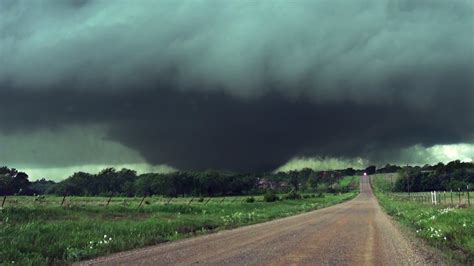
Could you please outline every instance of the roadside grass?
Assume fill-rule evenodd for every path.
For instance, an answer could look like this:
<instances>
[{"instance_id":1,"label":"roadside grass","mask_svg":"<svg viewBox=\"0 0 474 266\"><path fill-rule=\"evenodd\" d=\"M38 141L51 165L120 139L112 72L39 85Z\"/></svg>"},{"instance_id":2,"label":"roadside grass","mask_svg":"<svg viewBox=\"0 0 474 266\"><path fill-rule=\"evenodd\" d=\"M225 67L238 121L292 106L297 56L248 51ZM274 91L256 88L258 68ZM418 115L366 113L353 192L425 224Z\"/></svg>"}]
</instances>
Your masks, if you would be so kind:
<instances>
[{"instance_id":1,"label":"roadside grass","mask_svg":"<svg viewBox=\"0 0 474 266\"><path fill-rule=\"evenodd\" d=\"M340 194L324 194L324 197L306 197L300 200L286 200L269 203L263 201L262 197L256 197L256 201L252 203L242 202L247 197L241 197L234 201L212 200L207 205L203 202L188 204L191 198L183 198L172 204L165 205L162 200L155 199L138 209L136 204L128 205L111 205L106 208L98 203L104 202L104 198L84 197L77 199L91 203L84 205L69 204L60 208L61 197L57 197L52 200L56 204L31 204L32 199L27 197L18 197L14 199L18 205L4 208L0 212L0 264L41 265L62 265L107 254L146 246L225 229L267 221L329 206L354 198L359 193L351 192ZM21 201L29 201L23 205Z\"/></svg>"},{"instance_id":2,"label":"roadside grass","mask_svg":"<svg viewBox=\"0 0 474 266\"><path fill-rule=\"evenodd\" d=\"M347 176L345 177L339 181L340 186L349 186L352 182L354 180L354 176Z\"/></svg>"},{"instance_id":3,"label":"roadside grass","mask_svg":"<svg viewBox=\"0 0 474 266\"><path fill-rule=\"evenodd\" d=\"M448 259L460 262L464 264L474 265L474 208L461 208L455 205L451 206L427 205L415 202L405 201L386 192L390 185L386 179L382 176L376 176L372 178L372 184L376 195L382 208L390 215L394 217L405 226L414 231L417 236L425 240L431 245L443 251Z\"/></svg>"},{"instance_id":4,"label":"roadside grass","mask_svg":"<svg viewBox=\"0 0 474 266\"><path fill-rule=\"evenodd\" d=\"M357 189L359 188L360 180L360 176L347 176L345 177L339 181L339 185L342 187L349 187L352 189Z\"/></svg>"}]
</instances>

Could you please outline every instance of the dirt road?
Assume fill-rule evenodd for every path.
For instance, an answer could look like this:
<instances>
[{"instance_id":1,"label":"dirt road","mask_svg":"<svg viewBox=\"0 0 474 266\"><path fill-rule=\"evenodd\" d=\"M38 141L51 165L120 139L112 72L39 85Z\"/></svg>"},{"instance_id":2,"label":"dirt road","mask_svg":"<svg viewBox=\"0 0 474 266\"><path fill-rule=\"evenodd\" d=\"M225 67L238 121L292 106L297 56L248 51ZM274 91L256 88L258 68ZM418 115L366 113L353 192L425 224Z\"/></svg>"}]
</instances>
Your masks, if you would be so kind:
<instances>
[{"instance_id":1,"label":"dirt road","mask_svg":"<svg viewBox=\"0 0 474 266\"><path fill-rule=\"evenodd\" d=\"M175 242L168 243L133 251L120 253L90 261L82 262L83 265L187 265L192 264L215 265L356 265L422 265L432 263L426 260L398 230L380 208L372 193L366 177L361 177L361 195L350 201L323 209L295 216L264 223Z\"/></svg>"}]
</instances>

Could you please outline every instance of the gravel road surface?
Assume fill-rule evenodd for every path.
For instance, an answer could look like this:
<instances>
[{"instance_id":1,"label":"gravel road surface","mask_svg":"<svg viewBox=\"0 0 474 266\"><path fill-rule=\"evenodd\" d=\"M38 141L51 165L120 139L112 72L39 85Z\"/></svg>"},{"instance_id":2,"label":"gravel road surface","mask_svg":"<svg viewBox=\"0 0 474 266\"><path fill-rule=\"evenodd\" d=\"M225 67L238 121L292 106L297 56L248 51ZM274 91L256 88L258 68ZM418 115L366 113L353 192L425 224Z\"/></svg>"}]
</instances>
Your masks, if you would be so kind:
<instances>
[{"instance_id":1,"label":"gravel road surface","mask_svg":"<svg viewBox=\"0 0 474 266\"><path fill-rule=\"evenodd\" d=\"M319 210L255 225L248 226L207 235L116 254L80 263L82 265L188 265L192 264L213 265L415 265L440 264L441 262L432 258L427 261L427 256L405 237L380 208L370 188L367 177L361 177L361 193L354 200Z\"/></svg>"}]
</instances>

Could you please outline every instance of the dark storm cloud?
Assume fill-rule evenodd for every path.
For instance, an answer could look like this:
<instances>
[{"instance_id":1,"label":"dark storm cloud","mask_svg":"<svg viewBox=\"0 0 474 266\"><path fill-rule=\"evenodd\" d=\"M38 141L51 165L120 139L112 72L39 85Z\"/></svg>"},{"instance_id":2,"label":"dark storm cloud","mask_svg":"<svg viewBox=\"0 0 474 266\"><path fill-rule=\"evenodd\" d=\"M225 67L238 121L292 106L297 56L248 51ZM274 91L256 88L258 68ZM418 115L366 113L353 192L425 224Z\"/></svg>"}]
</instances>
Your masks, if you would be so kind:
<instances>
[{"instance_id":1,"label":"dark storm cloud","mask_svg":"<svg viewBox=\"0 0 474 266\"><path fill-rule=\"evenodd\" d=\"M310 100L301 98L293 99L277 94L270 94L254 99L239 99L220 92L178 92L174 90L148 90L115 94L97 92L67 93L55 91L50 93L2 93L1 98L9 100L0 102L3 110L15 110L1 116L2 124L8 124L12 134L17 130L33 130L39 127L59 127L65 124L107 124L109 137L141 152L145 159L154 164L163 163L182 169L205 169L211 167L238 170L265 170L274 169L295 156L316 155L352 157L361 156L374 159L381 154L417 143L429 146L440 143L451 143L470 138L474 129L470 113L459 114L460 110L469 109L467 99L438 99L439 105L429 109L420 110L402 106L397 103L380 105L376 103L359 105L349 102L316 104Z\"/></svg>"},{"instance_id":2,"label":"dark storm cloud","mask_svg":"<svg viewBox=\"0 0 474 266\"><path fill-rule=\"evenodd\" d=\"M151 163L165 163L181 169L221 168L239 170L263 170L274 169L294 156L366 157L373 160L383 160L400 149L417 144L427 146L446 143L473 142L474 108L473 2L467 1L286 1L74 1L0 1L0 114L1 130L9 134L47 128L59 129L71 125L101 125L107 128L108 137L138 151Z\"/></svg>"}]
</instances>

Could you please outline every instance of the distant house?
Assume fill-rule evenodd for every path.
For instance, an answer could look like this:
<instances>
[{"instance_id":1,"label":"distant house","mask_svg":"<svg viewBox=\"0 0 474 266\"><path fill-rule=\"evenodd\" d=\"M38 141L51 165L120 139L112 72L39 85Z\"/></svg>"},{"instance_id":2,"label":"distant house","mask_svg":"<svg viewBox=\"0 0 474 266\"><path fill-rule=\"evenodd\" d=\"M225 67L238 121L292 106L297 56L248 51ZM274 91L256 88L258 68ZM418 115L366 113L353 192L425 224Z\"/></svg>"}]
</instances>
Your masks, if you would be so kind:
<instances>
[{"instance_id":1,"label":"distant house","mask_svg":"<svg viewBox=\"0 0 474 266\"><path fill-rule=\"evenodd\" d=\"M290 187L289 186L288 182L284 181L280 182L279 183L279 188L283 189L281 190L285 190Z\"/></svg>"},{"instance_id":2,"label":"distant house","mask_svg":"<svg viewBox=\"0 0 474 266\"><path fill-rule=\"evenodd\" d=\"M259 179L257 184L259 189L275 189L276 185L274 181L271 181L266 178L262 178L260 179Z\"/></svg>"},{"instance_id":3,"label":"distant house","mask_svg":"<svg viewBox=\"0 0 474 266\"><path fill-rule=\"evenodd\" d=\"M259 178L257 183L257 187L260 189L266 189L281 190L285 190L289 187L289 183L285 181L272 181L267 178Z\"/></svg>"}]
</instances>

